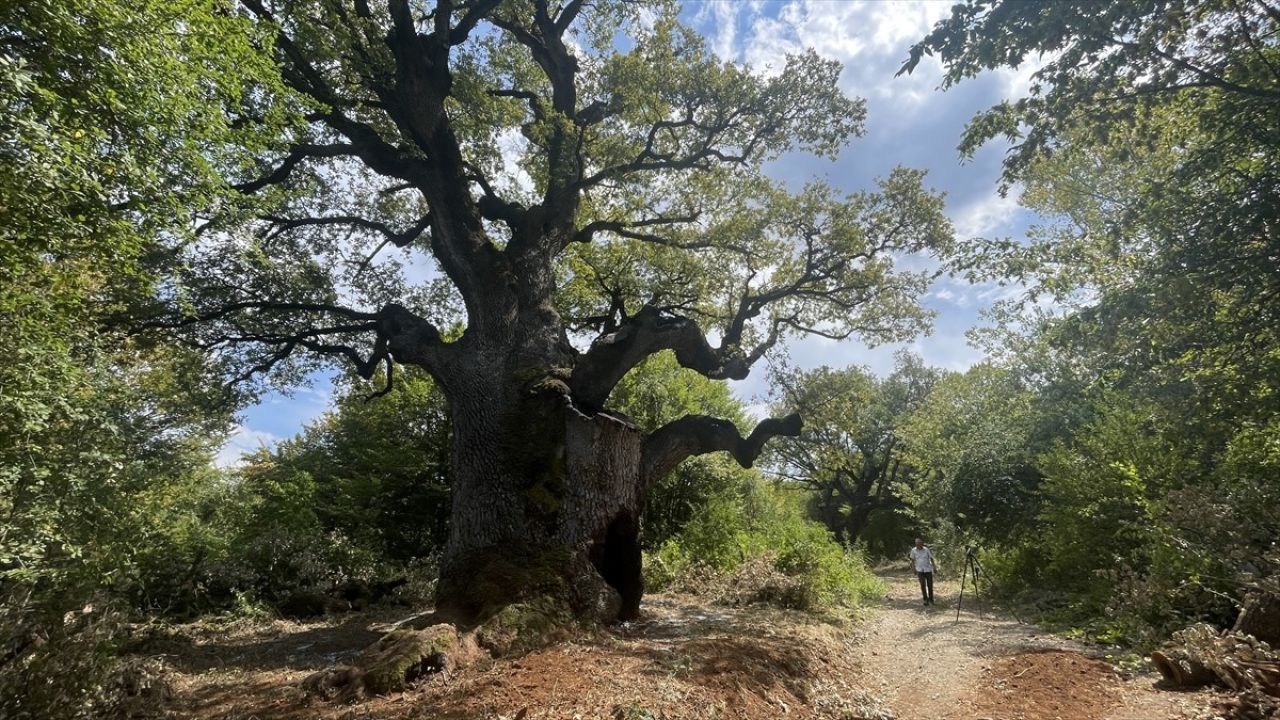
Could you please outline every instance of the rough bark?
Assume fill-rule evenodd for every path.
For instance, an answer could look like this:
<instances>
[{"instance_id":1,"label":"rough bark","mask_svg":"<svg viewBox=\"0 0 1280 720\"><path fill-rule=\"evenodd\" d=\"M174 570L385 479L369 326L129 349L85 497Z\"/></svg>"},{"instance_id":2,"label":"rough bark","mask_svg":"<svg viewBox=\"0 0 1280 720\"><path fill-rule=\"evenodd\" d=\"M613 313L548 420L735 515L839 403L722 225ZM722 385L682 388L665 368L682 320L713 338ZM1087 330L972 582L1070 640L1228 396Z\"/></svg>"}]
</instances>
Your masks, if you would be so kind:
<instances>
[{"instance_id":1,"label":"rough bark","mask_svg":"<svg viewBox=\"0 0 1280 720\"><path fill-rule=\"evenodd\" d=\"M463 626L530 624L537 626L572 619L606 623L636 617L643 592L639 524L645 497L654 482L687 456L722 450L730 452L742 465L750 467L770 436L800 431L800 417L764 421L744 439L730 422L707 417L686 416L647 436L626 418L604 411L586 412L573 403L566 384L553 375L536 375L522 384L510 386L505 394L482 380L464 388L453 386L450 396L454 427L451 527L437 592L438 611ZM505 641L492 643L496 651L505 651Z\"/></svg>"},{"instance_id":2,"label":"rough bark","mask_svg":"<svg viewBox=\"0 0 1280 720\"><path fill-rule=\"evenodd\" d=\"M439 609L463 625L483 624L512 606L538 605L549 615L608 622L635 616L643 589L640 572L638 521L643 500L640 478L640 461L643 433L626 419L606 413L585 414L576 410L549 379L504 413L498 401L485 406L456 406L452 523L438 591Z\"/></svg>"}]
</instances>

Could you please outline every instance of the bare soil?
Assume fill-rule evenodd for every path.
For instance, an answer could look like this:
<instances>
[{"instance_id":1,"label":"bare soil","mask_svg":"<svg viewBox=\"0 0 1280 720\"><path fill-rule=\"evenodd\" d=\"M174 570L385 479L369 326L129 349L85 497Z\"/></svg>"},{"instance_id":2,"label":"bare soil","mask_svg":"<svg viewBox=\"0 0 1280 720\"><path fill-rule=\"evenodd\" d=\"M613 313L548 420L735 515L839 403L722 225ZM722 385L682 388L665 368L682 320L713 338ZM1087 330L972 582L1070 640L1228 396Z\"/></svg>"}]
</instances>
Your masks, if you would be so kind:
<instances>
[{"instance_id":1,"label":"bare soil","mask_svg":"<svg viewBox=\"0 0 1280 720\"><path fill-rule=\"evenodd\" d=\"M882 696L899 720L1167 720L1193 717L1198 708L1208 705L1210 693L1173 692L1157 686L1158 675L1123 676L1097 656L1098 651L1022 623L974 595L971 581L961 601L959 582L939 579L935 583L935 605L924 607L915 574L904 569L880 573L889 588L881 611L858 629L858 661L867 671L868 688Z\"/></svg>"},{"instance_id":2,"label":"bare soil","mask_svg":"<svg viewBox=\"0 0 1280 720\"><path fill-rule=\"evenodd\" d=\"M305 625L283 621L222 629L190 625L149 646L151 653L165 657L175 697L160 716L203 720L282 719L386 720L406 718L439 718L443 720L535 720L545 718L617 718L627 720L675 720L839 717L842 709L861 713L875 703L851 681L859 675L851 635L831 618L758 606L736 609L713 607L694 597L661 595L648 598L641 620L514 659L482 662L451 675L434 677L403 693L344 706L307 698L297 687L308 674L351 656L395 625L384 617L368 615Z\"/></svg>"},{"instance_id":3,"label":"bare soil","mask_svg":"<svg viewBox=\"0 0 1280 720\"><path fill-rule=\"evenodd\" d=\"M1212 699L1208 693L1175 693L1155 687L1155 676L1124 677L1084 648L984 607L983 617L968 593L956 622L956 583L939 582L936 606L922 607L914 576L904 570L883 573L889 590L883 604L861 622L757 606L742 608L715 607L694 596L648 596L641 620L515 659L484 662L424 681L403 693L342 706L309 698L297 688L306 675L352 656L404 618L403 610L388 609L305 624L283 621L177 627L147 644L147 653L164 661L174 698L147 710L146 717L206 720L388 720L439 718L443 720L532 720L551 719L670 720L803 718L845 720L1158 720L1192 717Z\"/></svg>"}]
</instances>

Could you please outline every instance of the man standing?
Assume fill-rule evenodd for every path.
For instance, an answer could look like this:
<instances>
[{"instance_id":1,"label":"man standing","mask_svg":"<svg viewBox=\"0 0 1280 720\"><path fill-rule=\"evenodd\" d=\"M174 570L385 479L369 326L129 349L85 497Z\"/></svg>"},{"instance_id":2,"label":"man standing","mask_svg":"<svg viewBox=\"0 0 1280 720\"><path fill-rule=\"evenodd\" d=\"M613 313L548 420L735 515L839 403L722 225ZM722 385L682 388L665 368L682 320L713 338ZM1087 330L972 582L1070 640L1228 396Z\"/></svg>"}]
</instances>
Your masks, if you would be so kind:
<instances>
[{"instance_id":1,"label":"man standing","mask_svg":"<svg viewBox=\"0 0 1280 720\"><path fill-rule=\"evenodd\" d=\"M910 552L910 557L919 581L924 605L934 605L933 588L933 574L936 568L935 560L930 549L924 545L922 538L916 538L914 547Z\"/></svg>"}]
</instances>

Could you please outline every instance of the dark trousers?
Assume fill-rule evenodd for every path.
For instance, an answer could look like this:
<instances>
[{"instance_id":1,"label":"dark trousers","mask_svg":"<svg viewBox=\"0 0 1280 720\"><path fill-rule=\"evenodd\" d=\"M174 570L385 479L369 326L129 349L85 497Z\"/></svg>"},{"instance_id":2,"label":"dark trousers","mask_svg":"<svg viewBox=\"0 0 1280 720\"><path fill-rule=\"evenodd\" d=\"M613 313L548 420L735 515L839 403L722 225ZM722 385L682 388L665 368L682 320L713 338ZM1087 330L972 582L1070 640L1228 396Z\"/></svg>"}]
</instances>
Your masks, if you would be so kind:
<instances>
[{"instance_id":1,"label":"dark trousers","mask_svg":"<svg viewBox=\"0 0 1280 720\"><path fill-rule=\"evenodd\" d=\"M929 602L933 602L933 572L917 572L917 574L923 599Z\"/></svg>"}]
</instances>

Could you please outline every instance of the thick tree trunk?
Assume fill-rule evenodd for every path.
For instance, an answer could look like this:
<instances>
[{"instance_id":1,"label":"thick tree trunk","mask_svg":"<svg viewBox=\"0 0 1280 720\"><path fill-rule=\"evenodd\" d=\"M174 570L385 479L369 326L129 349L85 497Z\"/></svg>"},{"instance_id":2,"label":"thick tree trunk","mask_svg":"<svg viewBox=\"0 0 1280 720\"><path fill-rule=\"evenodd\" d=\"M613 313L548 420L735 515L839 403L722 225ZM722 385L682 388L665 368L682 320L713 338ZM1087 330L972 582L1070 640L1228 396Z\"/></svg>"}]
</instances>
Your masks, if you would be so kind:
<instances>
[{"instance_id":1,"label":"thick tree trunk","mask_svg":"<svg viewBox=\"0 0 1280 720\"><path fill-rule=\"evenodd\" d=\"M644 490L640 475L643 434L626 419L604 412L588 415L573 408L561 392L526 392L521 400L508 404L497 398L454 399L455 427L452 521L437 593L438 610L462 626L474 626L492 622L552 626L567 618L611 622L636 616L643 591L638 530ZM505 628L518 635L524 628Z\"/></svg>"},{"instance_id":2,"label":"thick tree trunk","mask_svg":"<svg viewBox=\"0 0 1280 720\"><path fill-rule=\"evenodd\" d=\"M868 523L871 513L877 507L871 499L863 499L860 503L853 507L849 513L847 525L848 541L851 545L860 539Z\"/></svg>"}]
</instances>

